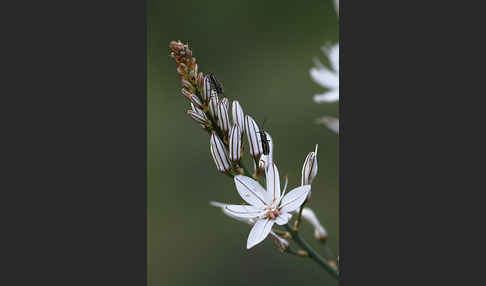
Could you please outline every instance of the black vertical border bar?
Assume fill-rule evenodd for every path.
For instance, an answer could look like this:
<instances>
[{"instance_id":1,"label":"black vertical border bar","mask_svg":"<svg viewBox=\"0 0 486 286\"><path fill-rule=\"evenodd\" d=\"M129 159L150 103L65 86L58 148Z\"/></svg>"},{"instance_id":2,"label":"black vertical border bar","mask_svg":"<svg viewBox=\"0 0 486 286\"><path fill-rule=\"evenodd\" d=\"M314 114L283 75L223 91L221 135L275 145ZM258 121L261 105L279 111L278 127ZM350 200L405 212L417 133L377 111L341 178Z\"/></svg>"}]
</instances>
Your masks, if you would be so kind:
<instances>
[{"instance_id":1,"label":"black vertical border bar","mask_svg":"<svg viewBox=\"0 0 486 286\"><path fill-rule=\"evenodd\" d=\"M3 148L2 162L7 167L0 184L3 195L1 201L6 220L2 227L2 264L7 266L0 277L0 285L147 285L146 170L146 62L147 56L146 1L46 1L5 2L1 4L2 22L2 72L5 76L0 87L2 96L1 114L6 127L2 127L2 143L9 145Z\"/></svg>"}]
</instances>

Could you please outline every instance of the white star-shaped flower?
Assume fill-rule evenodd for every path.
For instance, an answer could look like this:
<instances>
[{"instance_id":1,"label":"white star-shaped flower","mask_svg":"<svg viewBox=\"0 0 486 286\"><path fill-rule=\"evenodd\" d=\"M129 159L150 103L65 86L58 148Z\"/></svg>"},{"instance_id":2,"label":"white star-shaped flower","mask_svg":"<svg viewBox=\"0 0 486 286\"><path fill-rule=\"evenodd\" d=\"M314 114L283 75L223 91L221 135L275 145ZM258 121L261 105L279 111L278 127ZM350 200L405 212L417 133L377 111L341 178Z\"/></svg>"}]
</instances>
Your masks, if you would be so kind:
<instances>
[{"instance_id":1,"label":"white star-shaped flower","mask_svg":"<svg viewBox=\"0 0 486 286\"><path fill-rule=\"evenodd\" d=\"M225 210L227 214L235 218L239 218L243 220L252 220L254 224L250 232L247 242L247 248L249 249L264 240L271 231L274 224L283 225L287 224L291 217L290 212L297 210L304 202L311 188L310 185L301 186L294 189L285 195L286 184L285 183L283 194L281 194L279 173L275 164L271 164L266 170L266 183L267 187L266 191L257 181L249 177L240 175L235 176L234 179L237 190L240 195L249 205L226 205Z\"/></svg>"},{"instance_id":2,"label":"white star-shaped flower","mask_svg":"<svg viewBox=\"0 0 486 286\"><path fill-rule=\"evenodd\" d=\"M310 74L312 78L315 82L330 90L321 94L314 95L314 101L318 103L325 102L334 102L339 100L339 44L334 44L336 45L330 46L322 47L322 51L328 56L332 69L329 69L323 65L316 58L315 63L316 67L310 68Z\"/></svg>"}]
</instances>

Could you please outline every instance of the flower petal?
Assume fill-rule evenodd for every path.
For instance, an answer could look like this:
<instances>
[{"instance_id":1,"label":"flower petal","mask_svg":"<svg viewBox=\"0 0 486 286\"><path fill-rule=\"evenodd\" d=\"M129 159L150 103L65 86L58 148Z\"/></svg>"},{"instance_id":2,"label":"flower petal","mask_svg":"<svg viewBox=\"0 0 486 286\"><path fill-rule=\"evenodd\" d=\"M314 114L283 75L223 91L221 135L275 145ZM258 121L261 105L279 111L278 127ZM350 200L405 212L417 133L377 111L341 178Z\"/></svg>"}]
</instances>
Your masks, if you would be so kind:
<instances>
[{"instance_id":1,"label":"flower petal","mask_svg":"<svg viewBox=\"0 0 486 286\"><path fill-rule=\"evenodd\" d=\"M279 225L283 225L287 224L290 219L291 219L292 215L288 213L281 213L275 220L275 222Z\"/></svg>"},{"instance_id":2,"label":"flower petal","mask_svg":"<svg viewBox=\"0 0 486 286\"><path fill-rule=\"evenodd\" d=\"M271 230L273 225L275 222L274 220L266 219L259 219L261 220L257 220L255 224L251 230L247 241L247 249L251 248L262 241L267 237Z\"/></svg>"},{"instance_id":3,"label":"flower petal","mask_svg":"<svg viewBox=\"0 0 486 286\"><path fill-rule=\"evenodd\" d=\"M318 94L314 95L314 99L313 97L314 102L318 103L327 102L335 102L339 100L339 89L335 89L330 91L322 94Z\"/></svg>"},{"instance_id":4,"label":"flower petal","mask_svg":"<svg viewBox=\"0 0 486 286\"><path fill-rule=\"evenodd\" d=\"M338 88L339 86L339 74L328 69L324 67L318 69L316 68L311 68L310 73L312 79L317 83L323 87L328 88Z\"/></svg>"},{"instance_id":5,"label":"flower petal","mask_svg":"<svg viewBox=\"0 0 486 286\"><path fill-rule=\"evenodd\" d=\"M305 186L298 187L294 189L285 195L282 199L282 201L280 207L280 211L285 213L286 212L290 212L295 210L301 206L306 199L307 196L312 186L308 185L303 185Z\"/></svg>"},{"instance_id":6,"label":"flower petal","mask_svg":"<svg viewBox=\"0 0 486 286\"><path fill-rule=\"evenodd\" d=\"M259 183L253 179L242 175L236 175L234 179L237 190L240 196L248 203L254 206L259 207L264 207L266 203L265 198L265 191L263 187Z\"/></svg>"},{"instance_id":7,"label":"flower petal","mask_svg":"<svg viewBox=\"0 0 486 286\"><path fill-rule=\"evenodd\" d=\"M265 171L266 173L267 195L267 202L272 202L272 204L276 205L280 200L281 193L279 173L277 168L275 164L272 164L267 167Z\"/></svg>"},{"instance_id":8,"label":"flower petal","mask_svg":"<svg viewBox=\"0 0 486 286\"><path fill-rule=\"evenodd\" d=\"M235 218L247 219L254 218L258 217L264 213L265 212L261 209L253 206L247 205L225 205L223 209L225 214Z\"/></svg>"}]
</instances>

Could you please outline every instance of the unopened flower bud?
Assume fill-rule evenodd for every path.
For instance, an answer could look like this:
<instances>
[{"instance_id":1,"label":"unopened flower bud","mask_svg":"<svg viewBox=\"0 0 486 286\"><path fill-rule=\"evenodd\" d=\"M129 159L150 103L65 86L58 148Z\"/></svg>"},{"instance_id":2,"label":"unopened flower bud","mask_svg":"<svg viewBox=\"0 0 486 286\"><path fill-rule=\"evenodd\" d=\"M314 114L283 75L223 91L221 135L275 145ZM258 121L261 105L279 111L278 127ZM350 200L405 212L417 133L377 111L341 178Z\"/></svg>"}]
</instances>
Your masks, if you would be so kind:
<instances>
[{"instance_id":1,"label":"unopened flower bud","mask_svg":"<svg viewBox=\"0 0 486 286\"><path fill-rule=\"evenodd\" d=\"M224 97L221 99L221 103L225 105L227 110L229 110L229 102L228 98Z\"/></svg>"},{"instance_id":2,"label":"unopened flower bud","mask_svg":"<svg viewBox=\"0 0 486 286\"><path fill-rule=\"evenodd\" d=\"M193 91L193 86L190 82L185 79L182 79L182 84L184 87L186 89L191 92Z\"/></svg>"},{"instance_id":3,"label":"unopened flower bud","mask_svg":"<svg viewBox=\"0 0 486 286\"><path fill-rule=\"evenodd\" d=\"M273 240L275 244L279 249L280 251L284 252L288 250L289 248L289 242L285 239L277 235L272 231L271 230L269 237Z\"/></svg>"},{"instance_id":4,"label":"unopened flower bud","mask_svg":"<svg viewBox=\"0 0 486 286\"><path fill-rule=\"evenodd\" d=\"M228 133L230 128L230 121L229 121L227 105L225 104L224 99L220 101L218 105L218 125L226 136L227 136Z\"/></svg>"},{"instance_id":5,"label":"unopened flower bud","mask_svg":"<svg viewBox=\"0 0 486 286\"><path fill-rule=\"evenodd\" d=\"M181 68L184 72L185 74L187 71L187 67L184 63L180 63L179 67L181 67Z\"/></svg>"},{"instance_id":6,"label":"unopened flower bud","mask_svg":"<svg viewBox=\"0 0 486 286\"><path fill-rule=\"evenodd\" d=\"M305 207L304 207L302 211L302 218L310 223L314 228L314 237L318 240L327 240L328 236L327 232L323 226L322 226L314 212L309 208Z\"/></svg>"},{"instance_id":7,"label":"unopened flower bud","mask_svg":"<svg viewBox=\"0 0 486 286\"><path fill-rule=\"evenodd\" d=\"M219 118L218 117L218 102L219 100L217 95L214 95L210 97L209 104L209 109L211 116L215 119Z\"/></svg>"},{"instance_id":8,"label":"unopened flower bud","mask_svg":"<svg viewBox=\"0 0 486 286\"><path fill-rule=\"evenodd\" d=\"M254 120L249 115L245 115L245 131L247 135L248 140L250 149L250 154L256 159L260 158L259 157L263 152L259 136L261 135L258 133L260 130L258 126Z\"/></svg>"},{"instance_id":9,"label":"unopened flower bud","mask_svg":"<svg viewBox=\"0 0 486 286\"><path fill-rule=\"evenodd\" d=\"M232 128L230 133L229 144L229 157L232 162L237 162L240 160L241 156L242 135L242 130L236 123Z\"/></svg>"},{"instance_id":10,"label":"unopened flower bud","mask_svg":"<svg viewBox=\"0 0 486 286\"><path fill-rule=\"evenodd\" d=\"M211 86L210 77L208 76L204 76L202 85L202 95L204 100L206 101L210 100L211 94Z\"/></svg>"},{"instance_id":11,"label":"unopened flower bud","mask_svg":"<svg viewBox=\"0 0 486 286\"><path fill-rule=\"evenodd\" d=\"M199 88L201 91L201 93L203 97L204 100L204 94L202 94L204 85L204 76L202 72L199 72L197 76L197 84Z\"/></svg>"},{"instance_id":12,"label":"unopened flower bud","mask_svg":"<svg viewBox=\"0 0 486 286\"><path fill-rule=\"evenodd\" d=\"M185 88L182 88L181 91L182 95L188 99L190 100L191 98L192 93Z\"/></svg>"},{"instance_id":13,"label":"unopened flower bud","mask_svg":"<svg viewBox=\"0 0 486 286\"><path fill-rule=\"evenodd\" d=\"M316 143L315 151L308 154L303 165L302 171L301 184L302 185L310 185L316 176L317 174L318 169L317 158L317 152L318 146ZM310 197L310 192L309 195Z\"/></svg>"},{"instance_id":14,"label":"unopened flower bud","mask_svg":"<svg viewBox=\"0 0 486 286\"><path fill-rule=\"evenodd\" d=\"M195 94L191 94L190 99L192 104L193 103L196 107L201 108L202 106L202 104L200 100Z\"/></svg>"},{"instance_id":15,"label":"unopened flower bud","mask_svg":"<svg viewBox=\"0 0 486 286\"><path fill-rule=\"evenodd\" d=\"M234 100L232 103L232 116L233 124L236 124L242 128L242 132L244 129L243 127L245 126L244 121L244 115L243 110L240 104L237 100Z\"/></svg>"},{"instance_id":16,"label":"unopened flower bud","mask_svg":"<svg viewBox=\"0 0 486 286\"><path fill-rule=\"evenodd\" d=\"M219 172L226 172L230 170L231 166L226 149L225 148L219 137L218 137L214 131L213 131L211 136L210 143L210 151L217 168Z\"/></svg>"},{"instance_id":17,"label":"unopened flower bud","mask_svg":"<svg viewBox=\"0 0 486 286\"><path fill-rule=\"evenodd\" d=\"M185 74L185 73L182 67L180 65L177 69L177 72L180 76L184 76Z\"/></svg>"},{"instance_id":18,"label":"unopened flower bud","mask_svg":"<svg viewBox=\"0 0 486 286\"><path fill-rule=\"evenodd\" d=\"M205 114L204 113L200 113L192 110L188 110L187 113L192 119L198 123L199 123L205 126L209 126L209 121Z\"/></svg>"}]
</instances>

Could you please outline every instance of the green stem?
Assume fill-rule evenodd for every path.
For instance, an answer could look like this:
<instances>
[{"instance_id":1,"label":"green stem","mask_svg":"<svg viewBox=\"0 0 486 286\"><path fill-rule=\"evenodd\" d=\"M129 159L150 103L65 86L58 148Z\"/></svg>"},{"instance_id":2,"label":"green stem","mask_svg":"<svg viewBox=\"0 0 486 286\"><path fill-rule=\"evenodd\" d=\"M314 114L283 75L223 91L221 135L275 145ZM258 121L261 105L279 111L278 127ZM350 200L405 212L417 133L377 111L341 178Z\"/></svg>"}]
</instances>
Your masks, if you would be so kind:
<instances>
[{"instance_id":1,"label":"green stem","mask_svg":"<svg viewBox=\"0 0 486 286\"><path fill-rule=\"evenodd\" d=\"M337 270L328 263L328 261L319 254L301 237L299 233L293 230L292 227L287 224L286 226L285 224L286 229L291 233L293 239L303 249L308 252L309 257L317 263L322 267L332 276L336 279L339 279L339 274Z\"/></svg>"}]
</instances>

